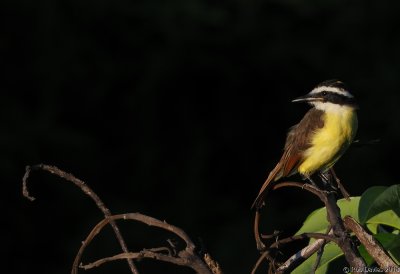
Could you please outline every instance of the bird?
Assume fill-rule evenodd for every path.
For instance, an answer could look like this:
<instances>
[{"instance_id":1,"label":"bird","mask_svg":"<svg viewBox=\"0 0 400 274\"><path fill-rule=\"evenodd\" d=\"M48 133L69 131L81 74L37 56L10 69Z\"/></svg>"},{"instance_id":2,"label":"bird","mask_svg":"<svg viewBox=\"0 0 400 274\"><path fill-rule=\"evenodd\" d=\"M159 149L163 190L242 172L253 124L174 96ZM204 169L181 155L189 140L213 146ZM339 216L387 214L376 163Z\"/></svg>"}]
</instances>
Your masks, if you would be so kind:
<instances>
[{"instance_id":1,"label":"bird","mask_svg":"<svg viewBox=\"0 0 400 274\"><path fill-rule=\"evenodd\" d=\"M325 81L319 84L304 96L292 100L292 102L307 102L311 107L299 123L290 128L287 135L282 157L275 167L269 174L252 206L258 210L264 205L264 197L277 180L298 174L313 183L311 176L315 173L323 174L330 170L334 173L332 167L344 153L353 141L358 127L357 110L358 106L354 97L343 82L334 79Z\"/></svg>"}]
</instances>

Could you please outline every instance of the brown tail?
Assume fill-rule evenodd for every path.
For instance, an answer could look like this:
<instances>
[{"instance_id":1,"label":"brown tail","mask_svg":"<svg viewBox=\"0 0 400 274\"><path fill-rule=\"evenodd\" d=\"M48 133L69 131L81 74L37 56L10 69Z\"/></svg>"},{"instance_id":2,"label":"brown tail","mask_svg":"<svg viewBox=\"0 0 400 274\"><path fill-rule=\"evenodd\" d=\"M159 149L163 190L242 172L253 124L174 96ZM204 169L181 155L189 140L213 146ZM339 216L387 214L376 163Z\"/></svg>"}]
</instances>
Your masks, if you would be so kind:
<instances>
[{"instance_id":1,"label":"brown tail","mask_svg":"<svg viewBox=\"0 0 400 274\"><path fill-rule=\"evenodd\" d=\"M268 177L262 186L259 193L257 197L253 203L251 209L256 208L257 210L261 208L263 206L264 200L264 196L265 196L272 185L270 184L272 183L279 179L283 175L281 174L277 174L281 172L281 163L279 162L274 169L270 172Z\"/></svg>"}]
</instances>

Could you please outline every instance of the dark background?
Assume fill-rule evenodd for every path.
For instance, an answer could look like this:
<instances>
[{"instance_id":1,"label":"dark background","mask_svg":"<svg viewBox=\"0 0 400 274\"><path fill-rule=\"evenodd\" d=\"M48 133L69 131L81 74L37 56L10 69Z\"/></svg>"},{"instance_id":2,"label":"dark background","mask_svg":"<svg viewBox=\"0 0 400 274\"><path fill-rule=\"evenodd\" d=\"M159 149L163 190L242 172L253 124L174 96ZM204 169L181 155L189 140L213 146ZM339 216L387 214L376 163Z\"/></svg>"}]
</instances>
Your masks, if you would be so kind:
<instances>
[{"instance_id":1,"label":"dark background","mask_svg":"<svg viewBox=\"0 0 400 274\"><path fill-rule=\"evenodd\" d=\"M298 121L309 107L290 103L291 99L306 93L323 80L337 78L347 83L360 103L358 138L362 140L382 139L378 145L350 149L336 166L336 171L352 195L359 195L370 186L398 184L397 156L400 151L399 100L400 42L398 13L400 6L398 1L286 1L129 0L114 1L96 0L43 0L39 1L3 0L0 5L1 36L0 43L2 73L0 107L0 169L2 189L1 256L8 273L68 273L81 242L102 216L91 201L74 186L43 172L34 173L30 181L31 194L38 198L33 204L21 196L21 181L25 165L41 163L52 164L72 173L89 184L114 213L140 212L165 220L182 228L200 245L207 249L222 266L226 273L249 273L258 256L253 240L251 205L263 181L280 156L287 129ZM304 190L279 190L269 197L264 219L264 231L282 230L288 235L295 232L309 213L321 204ZM132 250L166 245L164 239L171 237L141 225L122 223L122 229ZM118 253L119 249L110 230L106 230L84 255L84 262ZM142 261L138 265L142 273L191 273L165 264ZM124 262L116 262L87 273L129 273Z\"/></svg>"}]
</instances>

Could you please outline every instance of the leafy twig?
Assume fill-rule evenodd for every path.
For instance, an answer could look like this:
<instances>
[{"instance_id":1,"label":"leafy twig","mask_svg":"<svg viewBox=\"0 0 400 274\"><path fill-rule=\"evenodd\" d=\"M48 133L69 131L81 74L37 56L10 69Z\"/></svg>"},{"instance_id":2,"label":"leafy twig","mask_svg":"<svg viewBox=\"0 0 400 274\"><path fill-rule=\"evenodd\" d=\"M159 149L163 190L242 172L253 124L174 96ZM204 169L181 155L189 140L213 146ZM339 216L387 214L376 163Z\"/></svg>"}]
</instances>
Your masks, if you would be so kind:
<instances>
[{"instance_id":1,"label":"leafy twig","mask_svg":"<svg viewBox=\"0 0 400 274\"><path fill-rule=\"evenodd\" d=\"M296 187L301 188L310 192L317 196L325 205L327 212L327 218L332 228L332 236L325 234L321 234L326 236L320 244L317 249L315 249L316 245L312 250L312 254L318 251L323 245L325 240L329 240L335 242L343 252L346 259L350 266L354 269L364 270L366 266L364 259L360 255L350 236L346 231L340 214L340 210L337 204L337 199L334 192L330 191L322 190L315 186L308 184L293 182L283 182L277 184L272 188L273 190L285 187ZM283 269L282 265L277 269L281 269L279 273L286 273L294 268L292 264L298 265L299 260L292 260L290 261L286 261L286 265ZM256 211L255 226L258 225L260 216L258 211ZM255 235L256 241L260 241L263 245L260 235ZM265 248L268 250L276 246L278 244L272 243L269 248ZM300 234L296 236L292 236L296 239L300 238ZM258 227L255 227L253 231L258 232ZM257 242L257 247L261 244ZM332 180L331 175L328 179ZM270 262L272 262L271 260L266 257ZM287 239L290 243L290 238Z\"/></svg>"}]
</instances>

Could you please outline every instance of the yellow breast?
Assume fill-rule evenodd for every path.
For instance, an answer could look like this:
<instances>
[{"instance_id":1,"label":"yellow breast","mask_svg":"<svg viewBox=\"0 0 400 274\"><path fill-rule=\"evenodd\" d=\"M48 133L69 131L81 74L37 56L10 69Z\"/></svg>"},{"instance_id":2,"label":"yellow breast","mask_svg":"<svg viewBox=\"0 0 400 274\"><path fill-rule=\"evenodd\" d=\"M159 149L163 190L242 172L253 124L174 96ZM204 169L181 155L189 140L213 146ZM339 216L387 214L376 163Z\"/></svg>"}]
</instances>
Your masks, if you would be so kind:
<instances>
[{"instance_id":1,"label":"yellow breast","mask_svg":"<svg viewBox=\"0 0 400 274\"><path fill-rule=\"evenodd\" d=\"M357 117L356 112L353 108L346 106L341 106L330 104L333 106L329 106L324 109L324 126L316 131L311 139L311 146L304 153L302 162L298 168L298 173L308 176L319 170L324 171L333 166L352 142L357 130Z\"/></svg>"}]
</instances>

